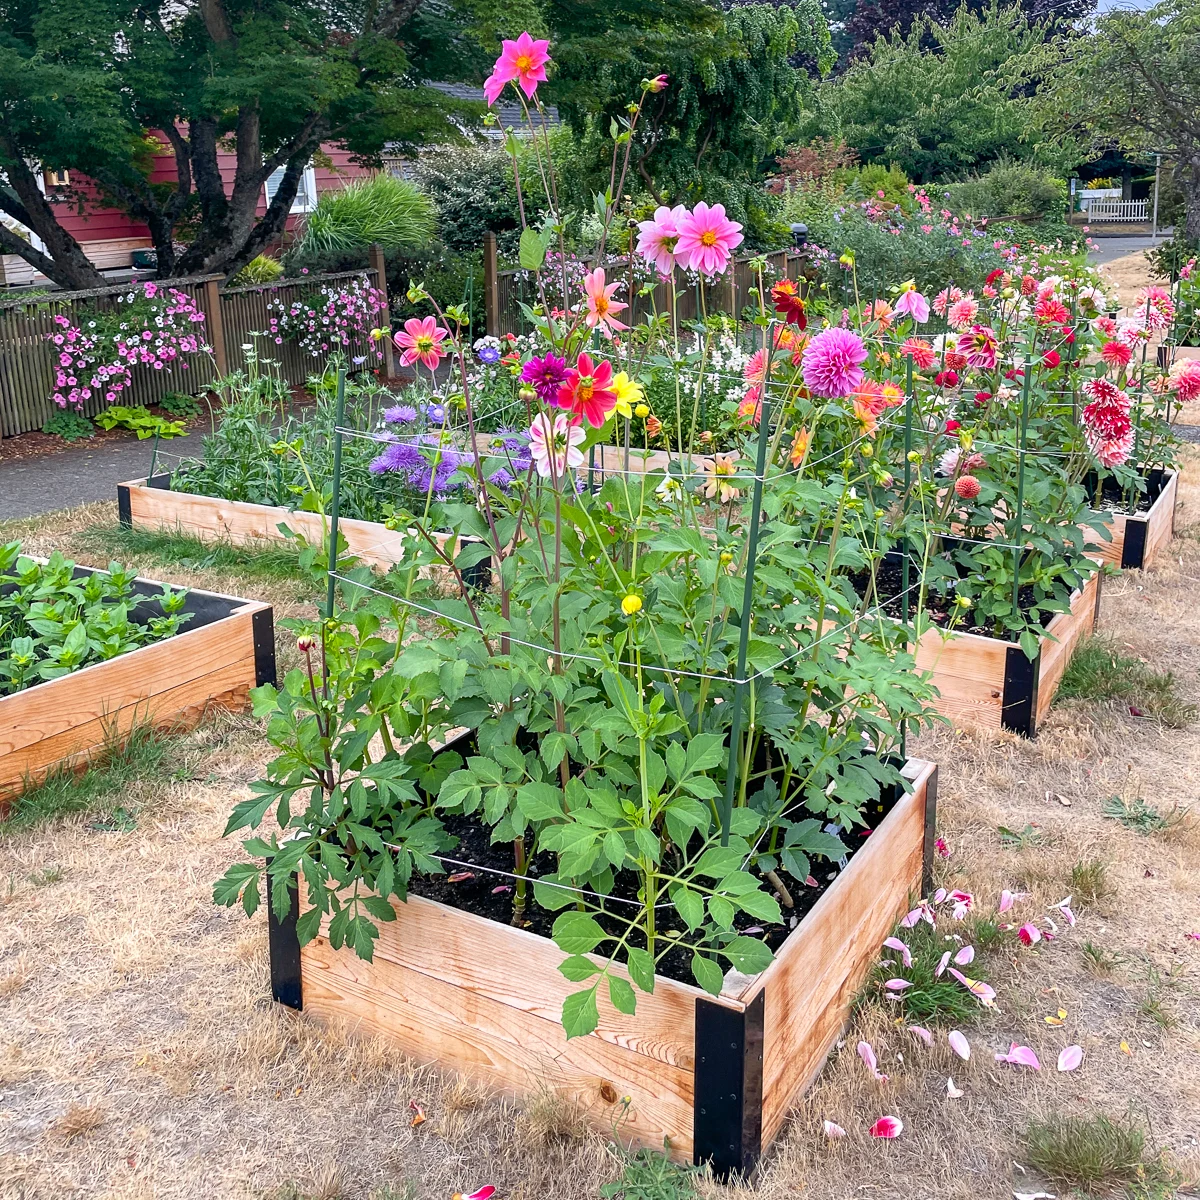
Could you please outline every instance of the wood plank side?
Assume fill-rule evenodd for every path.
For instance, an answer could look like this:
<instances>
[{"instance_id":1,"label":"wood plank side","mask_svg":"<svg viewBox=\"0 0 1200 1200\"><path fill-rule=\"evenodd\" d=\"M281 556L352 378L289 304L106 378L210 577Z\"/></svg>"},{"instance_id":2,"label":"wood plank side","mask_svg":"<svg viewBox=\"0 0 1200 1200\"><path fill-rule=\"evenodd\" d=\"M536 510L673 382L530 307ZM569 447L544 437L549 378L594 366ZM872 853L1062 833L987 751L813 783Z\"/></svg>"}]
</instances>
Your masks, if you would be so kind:
<instances>
[{"instance_id":1,"label":"wood plank side","mask_svg":"<svg viewBox=\"0 0 1200 1200\"><path fill-rule=\"evenodd\" d=\"M988 728L1000 728L1001 723L1007 644L998 640L968 633L951 633L947 636L934 628L923 634L917 646L916 659L917 670L931 673L931 681L939 693L933 704L940 713L956 723L966 721Z\"/></svg>"},{"instance_id":2,"label":"wood plank side","mask_svg":"<svg viewBox=\"0 0 1200 1200\"><path fill-rule=\"evenodd\" d=\"M234 661L253 659L252 612L239 612L199 628L90 666L0 700L0 759L41 740L148 698L191 680L202 678Z\"/></svg>"},{"instance_id":3,"label":"wood plank side","mask_svg":"<svg viewBox=\"0 0 1200 1200\"><path fill-rule=\"evenodd\" d=\"M1144 558L1144 567L1149 567L1172 540L1174 532L1174 518L1178 492L1178 472L1171 470L1169 481L1147 515L1148 525Z\"/></svg>"},{"instance_id":4,"label":"wood plank side","mask_svg":"<svg viewBox=\"0 0 1200 1200\"><path fill-rule=\"evenodd\" d=\"M1084 535L1086 553L1095 560L1119 567L1122 561L1127 519L1126 514L1110 513L1107 523L1112 535L1111 540L1105 542L1091 526L1079 526Z\"/></svg>"},{"instance_id":5,"label":"wood plank side","mask_svg":"<svg viewBox=\"0 0 1200 1200\"><path fill-rule=\"evenodd\" d=\"M559 1025L564 999L582 986L568 981L557 968L566 956L548 939L413 895L404 904L392 904L398 919L381 925L374 956L442 982L463 987L514 1010ZM694 1064L694 1019L696 998L708 995L697 988L657 976L654 994L637 991L637 1012L631 1017L613 1009L604 987L600 988L598 1029L588 1036L653 1060L691 1071ZM616 966L613 971L628 978L624 968ZM735 1001L726 1001L732 1007L742 1007Z\"/></svg>"},{"instance_id":6,"label":"wood plank side","mask_svg":"<svg viewBox=\"0 0 1200 1200\"><path fill-rule=\"evenodd\" d=\"M1043 636L1038 689L1036 720L1040 722L1050 706L1075 647L1092 632L1094 627L1097 593L1100 586L1100 572L1098 571L1073 595L1070 613L1059 613L1046 628L1054 640Z\"/></svg>"},{"instance_id":7,"label":"wood plank side","mask_svg":"<svg viewBox=\"0 0 1200 1200\"><path fill-rule=\"evenodd\" d=\"M933 764L921 763L913 792L904 797L834 885L830 888L780 949L773 964L741 997L748 1005L760 991L765 991L763 1090L763 1145L773 1140L793 1103L814 1079L845 1024L852 998L895 922L906 909L911 895L919 888L923 857L925 798Z\"/></svg>"},{"instance_id":8,"label":"wood plank side","mask_svg":"<svg viewBox=\"0 0 1200 1200\"><path fill-rule=\"evenodd\" d=\"M287 540L278 527L281 523L313 544L321 545L328 536L328 521L319 514L147 487L138 480L125 485L129 490L130 519L135 527L179 532L210 540L214 538L240 545L259 545ZM365 563L387 569L402 561L404 546L411 535L404 531L389 530L381 523L345 518L339 521L339 530L345 538L349 551ZM433 536L443 546L452 539L450 535L435 532Z\"/></svg>"},{"instance_id":9,"label":"wood plank side","mask_svg":"<svg viewBox=\"0 0 1200 1200\"><path fill-rule=\"evenodd\" d=\"M550 1090L579 1107L583 1116L599 1130L610 1131L621 1097L631 1097L628 1119L620 1124L621 1136L658 1149L669 1136L674 1156L690 1160L692 1149L692 1070L658 1062L590 1036L567 1040L560 1025L463 986L445 982L378 956L370 965L344 950L334 952L324 938L317 938L302 951L302 982L305 1010L322 1019L343 1018L362 1031L386 1037L414 1059L456 1070L513 1095Z\"/></svg>"},{"instance_id":10,"label":"wood plank side","mask_svg":"<svg viewBox=\"0 0 1200 1200\"><path fill-rule=\"evenodd\" d=\"M240 712L248 706L250 689L255 685L255 658L251 655L141 701L132 700L113 706L103 718L90 719L0 758L0 805L23 792L27 780L38 782L55 768L80 768L115 742L123 745L135 725L149 724L157 729L181 732L195 727L214 706Z\"/></svg>"}]
</instances>

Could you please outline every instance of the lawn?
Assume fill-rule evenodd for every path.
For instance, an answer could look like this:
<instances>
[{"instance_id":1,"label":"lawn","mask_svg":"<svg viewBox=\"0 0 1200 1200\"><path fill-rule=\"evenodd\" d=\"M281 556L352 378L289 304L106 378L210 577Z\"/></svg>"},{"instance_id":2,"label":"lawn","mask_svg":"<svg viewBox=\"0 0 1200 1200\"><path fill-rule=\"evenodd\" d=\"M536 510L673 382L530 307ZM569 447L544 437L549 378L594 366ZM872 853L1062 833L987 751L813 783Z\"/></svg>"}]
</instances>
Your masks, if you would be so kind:
<instances>
[{"instance_id":1,"label":"lawn","mask_svg":"<svg viewBox=\"0 0 1200 1200\"><path fill-rule=\"evenodd\" d=\"M864 1197L963 1200L1082 1189L1164 1197L1200 1179L1200 825L1193 813L1200 776L1200 729L1186 707L1200 701L1200 461L1191 458L1182 484L1177 540L1155 569L1105 580L1098 647L1071 677L1037 741L938 729L911 749L941 764L939 884L974 893L979 912L970 923L998 1003L963 1026L974 1052L964 1063L938 1037L928 1049L896 1020L895 1005L869 998L754 1184L762 1200ZM212 883L238 855L221 834L232 804L246 797L268 758L252 717L217 715L190 734L133 747L105 781L95 773L34 795L0 833L0 1196L292 1200L438 1200L491 1183L502 1200L596 1197L628 1168L626 1158L530 1078L531 1099L517 1103L409 1061L351 1029L323 1029L269 1001L266 918L213 907ZM122 558L144 575L273 602L279 620L311 609L316 590L277 558L117 534L114 505L104 504L3 527L35 553L56 547L86 563ZM983 925L1004 889L1027 892L1030 916L1073 894L1077 924L1030 949ZM743 1192L644 1164L627 1173L645 1184L605 1193L634 1197L735 1196ZM994 1061L1012 1042L1033 1048L1043 1066L1038 1073ZM887 1143L865 1131L884 1112L903 1119L904 1134ZM876 1082L854 1051L860 1038L872 1042L887 1083ZM1067 1075L1053 1069L1059 1048L1081 1045L1084 1065ZM298 657L280 630L280 673ZM846 1138L826 1140L823 1120L843 1126ZM948 1099L947 1076L965 1094Z\"/></svg>"}]
</instances>

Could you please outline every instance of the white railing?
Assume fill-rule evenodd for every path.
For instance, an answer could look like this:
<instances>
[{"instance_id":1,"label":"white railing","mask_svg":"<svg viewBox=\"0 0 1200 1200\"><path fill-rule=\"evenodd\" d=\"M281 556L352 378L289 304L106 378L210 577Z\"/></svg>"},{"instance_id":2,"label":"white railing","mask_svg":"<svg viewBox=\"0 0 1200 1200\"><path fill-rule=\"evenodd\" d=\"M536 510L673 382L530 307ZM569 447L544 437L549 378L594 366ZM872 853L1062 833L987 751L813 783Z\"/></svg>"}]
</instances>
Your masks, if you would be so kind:
<instances>
[{"instance_id":1,"label":"white railing","mask_svg":"<svg viewBox=\"0 0 1200 1200\"><path fill-rule=\"evenodd\" d=\"M1091 222L1145 222L1149 220L1149 201L1145 199L1128 201L1097 198L1085 198L1081 206Z\"/></svg>"}]
</instances>

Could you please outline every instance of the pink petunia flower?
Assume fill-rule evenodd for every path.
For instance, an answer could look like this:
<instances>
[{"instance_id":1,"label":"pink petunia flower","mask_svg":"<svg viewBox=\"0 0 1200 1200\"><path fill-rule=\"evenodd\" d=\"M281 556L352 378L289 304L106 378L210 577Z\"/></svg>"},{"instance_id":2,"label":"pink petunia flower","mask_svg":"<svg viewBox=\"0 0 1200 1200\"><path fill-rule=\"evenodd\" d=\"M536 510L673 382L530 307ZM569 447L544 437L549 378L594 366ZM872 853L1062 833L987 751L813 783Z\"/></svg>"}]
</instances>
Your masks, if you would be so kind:
<instances>
[{"instance_id":1,"label":"pink petunia flower","mask_svg":"<svg viewBox=\"0 0 1200 1200\"><path fill-rule=\"evenodd\" d=\"M594 271L585 275L582 282L586 300L586 323L589 328L597 328L610 334L616 331L628 329L628 326L615 319L615 314L625 309L627 305L612 298L620 283L607 284L604 268L598 267Z\"/></svg>"},{"instance_id":2,"label":"pink petunia flower","mask_svg":"<svg viewBox=\"0 0 1200 1200\"><path fill-rule=\"evenodd\" d=\"M849 395L857 391L865 378L860 365L868 356L868 351L858 335L848 330L832 327L817 334L806 347L803 357L803 375L805 384L814 395L823 398L835 398Z\"/></svg>"},{"instance_id":3,"label":"pink petunia flower","mask_svg":"<svg viewBox=\"0 0 1200 1200\"><path fill-rule=\"evenodd\" d=\"M727 268L732 251L743 241L742 225L727 218L723 204L710 206L700 201L691 213L685 212L677 222L678 238L675 249L675 257L685 267L709 276L720 275Z\"/></svg>"},{"instance_id":4,"label":"pink petunia flower","mask_svg":"<svg viewBox=\"0 0 1200 1200\"><path fill-rule=\"evenodd\" d=\"M679 221L688 214L683 204L672 208L661 206L656 209L652 219L638 222L639 235L636 249L639 254L655 267L662 276L671 276L675 263L675 252L679 231Z\"/></svg>"},{"instance_id":5,"label":"pink petunia flower","mask_svg":"<svg viewBox=\"0 0 1200 1200\"><path fill-rule=\"evenodd\" d=\"M567 468L581 466L584 460L582 451L578 448L587 437L581 425L573 424L565 413L558 413L552 418L547 414L538 413L529 429L531 456L540 476L560 478L565 474Z\"/></svg>"},{"instance_id":6,"label":"pink petunia flower","mask_svg":"<svg viewBox=\"0 0 1200 1200\"><path fill-rule=\"evenodd\" d=\"M422 319L410 318L404 322L404 330L394 336L395 344L402 349L400 360L403 365L410 366L418 361L428 369L433 372L447 352L442 348L442 342L449 334L449 330L437 326L435 317L429 316Z\"/></svg>"},{"instance_id":7,"label":"pink petunia flower","mask_svg":"<svg viewBox=\"0 0 1200 1200\"><path fill-rule=\"evenodd\" d=\"M547 80L546 67L551 61L548 52L548 39L534 39L526 30L515 41L506 39L502 44L502 52L495 62L493 71L484 84L484 93L489 106L494 106L507 83L512 82L518 83L528 99L533 99L538 83Z\"/></svg>"}]
</instances>

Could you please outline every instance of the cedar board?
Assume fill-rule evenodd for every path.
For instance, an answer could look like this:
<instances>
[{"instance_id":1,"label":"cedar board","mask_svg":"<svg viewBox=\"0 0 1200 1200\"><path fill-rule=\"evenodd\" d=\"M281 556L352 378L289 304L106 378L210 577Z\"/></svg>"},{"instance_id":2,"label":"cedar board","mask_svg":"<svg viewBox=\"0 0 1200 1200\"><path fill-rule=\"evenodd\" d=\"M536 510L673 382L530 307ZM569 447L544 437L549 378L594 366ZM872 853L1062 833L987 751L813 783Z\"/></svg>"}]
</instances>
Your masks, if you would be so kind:
<instances>
[{"instance_id":1,"label":"cedar board","mask_svg":"<svg viewBox=\"0 0 1200 1200\"><path fill-rule=\"evenodd\" d=\"M1173 470L1168 472L1168 481L1150 509L1143 513L1131 515L1122 513L1110 513L1108 524L1112 534L1111 541L1105 541L1091 528L1083 527L1088 554L1102 562L1119 568L1122 564L1126 527L1131 521L1147 525L1142 569L1148 568L1173 536L1179 473Z\"/></svg>"}]
</instances>

